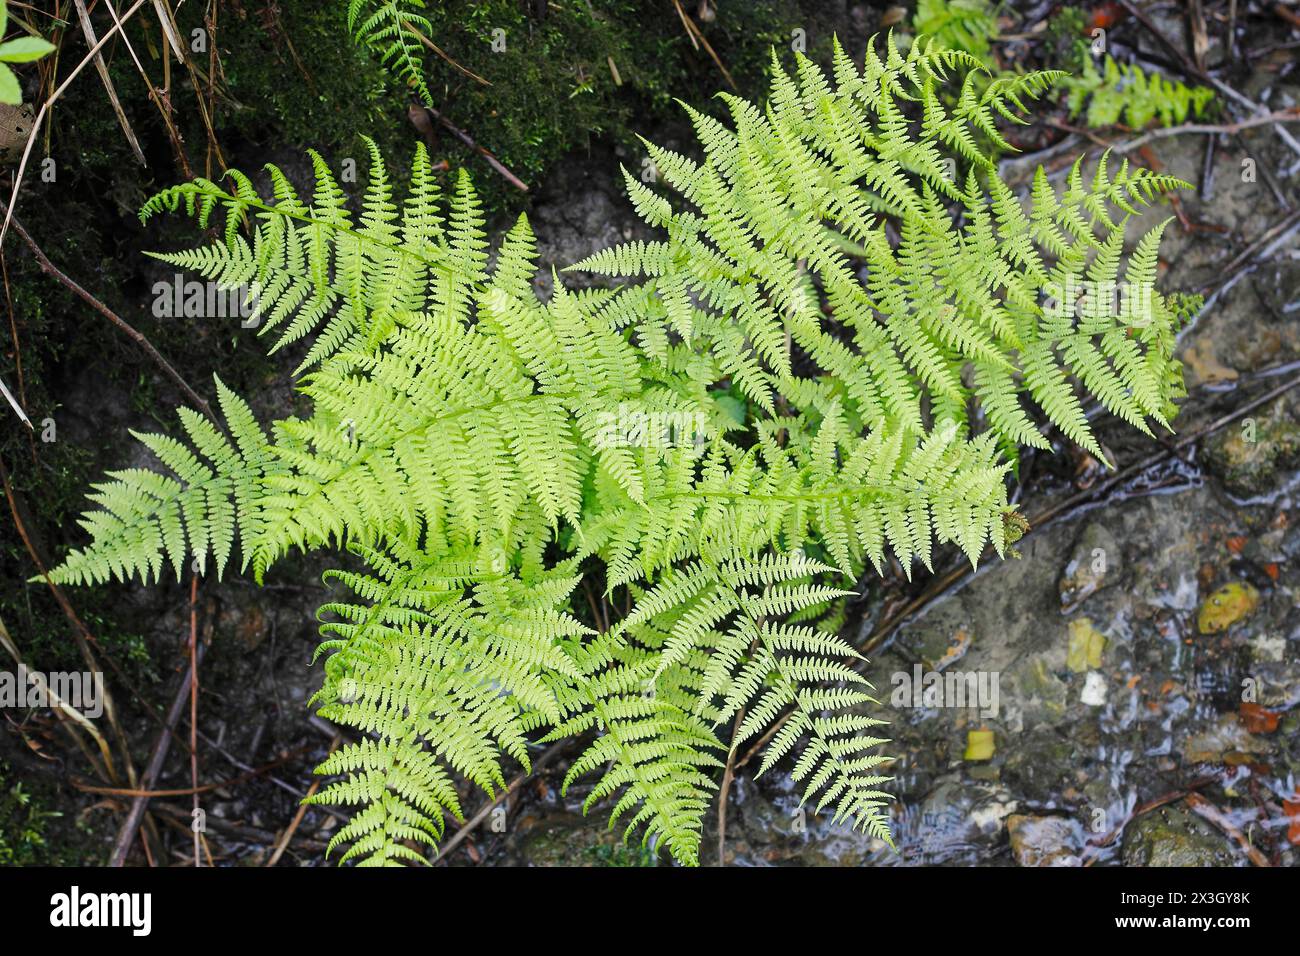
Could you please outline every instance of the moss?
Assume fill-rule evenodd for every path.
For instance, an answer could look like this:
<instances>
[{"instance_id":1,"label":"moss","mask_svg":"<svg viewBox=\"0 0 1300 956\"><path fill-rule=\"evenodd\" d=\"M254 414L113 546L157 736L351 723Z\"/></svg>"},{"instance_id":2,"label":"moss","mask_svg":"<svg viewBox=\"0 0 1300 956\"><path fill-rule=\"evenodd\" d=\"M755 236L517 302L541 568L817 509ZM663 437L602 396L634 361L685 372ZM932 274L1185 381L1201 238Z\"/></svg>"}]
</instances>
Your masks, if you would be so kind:
<instances>
[{"instance_id":1,"label":"moss","mask_svg":"<svg viewBox=\"0 0 1300 956\"><path fill-rule=\"evenodd\" d=\"M671 4L633 0L551 3L545 19L534 19L517 0L455 0L428 11L436 43L463 68L488 81L486 86L432 53L427 56L427 76L435 107L532 187L563 154L587 148L596 136L629 144L653 125L682 118L673 98L707 106L716 90L726 87L721 72L703 49L695 49ZM701 25L706 37L743 92L764 87L770 47L786 48L795 27L808 28L811 19L794 0L757 0L746 4L722 3L713 23ZM483 172L483 162L442 127L437 127L438 145L454 165L469 165L490 206L519 206L523 199L499 178ZM821 31L821 43L829 44L829 31Z\"/></svg>"},{"instance_id":2,"label":"moss","mask_svg":"<svg viewBox=\"0 0 1300 956\"><path fill-rule=\"evenodd\" d=\"M1205 867L1230 866L1234 862L1232 852L1225 839L1204 821L1180 807L1165 807L1141 817L1124 832L1123 861L1125 866L1172 867Z\"/></svg>"},{"instance_id":3,"label":"moss","mask_svg":"<svg viewBox=\"0 0 1300 956\"><path fill-rule=\"evenodd\" d=\"M59 788L51 778L23 773L0 758L0 867L23 866L103 866L116 824L111 814L81 812L87 802L75 792Z\"/></svg>"},{"instance_id":4,"label":"moss","mask_svg":"<svg viewBox=\"0 0 1300 956\"><path fill-rule=\"evenodd\" d=\"M279 147L314 147L328 154L359 149L358 133L374 137L387 153L404 151L412 136L404 104L390 95L391 82L379 64L351 43L346 29L346 3L315 0L292 0L237 12L218 25L221 71L227 96L215 119L221 136L246 139L266 152ZM197 17L202 6L192 9L188 16Z\"/></svg>"},{"instance_id":5,"label":"moss","mask_svg":"<svg viewBox=\"0 0 1300 956\"><path fill-rule=\"evenodd\" d=\"M1047 42L1053 54L1050 58L1057 68L1075 74L1081 72L1091 56L1087 17L1080 8L1070 5L1062 6L1049 20L1047 27Z\"/></svg>"},{"instance_id":6,"label":"moss","mask_svg":"<svg viewBox=\"0 0 1300 956\"><path fill-rule=\"evenodd\" d=\"M721 71L703 47L696 48L672 5L653 0L573 0L547 4L548 15L537 20L519 0L451 0L427 8L434 40L456 63L489 81L486 86L430 51L425 58L426 77L437 109L534 188L561 155L587 148L598 136L635 146L635 135L683 119L674 98L720 112L714 93L727 87ZM268 160L315 147L332 161L363 156L359 135L370 135L399 170L421 135L407 116L415 95L384 69L373 52L356 46L347 32L345 2L284 0L272 5L236 5L220 14L214 34L218 65L211 106L215 137L227 165L252 171ZM49 141L60 172L59 191L93 198L91 213L128 219L151 193L182 178L173 145L130 56L119 49L110 58L110 75L149 164L143 169L131 152L98 83L87 79L71 88L53 114ZM832 31L824 5L805 0L754 0L716 3L716 18L698 25L744 95L761 95L766 83L770 49L787 52L795 29L805 32L809 56L827 57ZM152 21L143 17L126 28L152 82L170 76L172 115L191 169L198 175L220 176L191 78L176 62L165 63L163 39ZM473 170L489 210L514 211L525 200L446 128L434 123L435 155ZM204 27L204 5L182 5L176 13L183 38ZM190 53L206 95L211 54ZM83 43L75 29L65 36L60 56L79 56Z\"/></svg>"},{"instance_id":7,"label":"moss","mask_svg":"<svg viewBox=\"0 0 1300 956\"><path fill-rule=\"evenodd\" d=\"M592 825L588 822L558 814L536 822L531 830L523 835L518 849L523 862L530 866L637 867L656 867L659 861L655 851L648 847L634 842L624 843L609 828Z\"/></svg>"},{"instance_id":8,"label":"moss","mask_svg":"<svg viewBox=\"0 0 1300 956\"><path fill-rule=\"evenodd\" d=\"M428 7L434 41L452 60L491 83L482 84L430 51L425 57L426 79L438 110L533 187L561 155L586 148L596 136L627 142L654 125L681 119L674 97L705 106L726 81L706 50L694 46L672 5L652 0L573 0L548 4L548 15L537 20L519 0L452 0ZM406 114L416 97L382 67L374 53L356 46L347 32L345 2L284 0L276 5L240 6L222 12L214 30L219 61L212 120L226 163L252 169L277 152L316 148L331 159L362 155L358 134L370 135L393 162L402 163L420 135ZM134 159L97 83L78 84L56 115L54 138L59 160L98 182L99 191L129 216L150 193L178 178L173 148L129 55L111 57L110 74L150 164L144 171ZM829 50L830 28L819 26L819 4L790 0L717 3L716 20L698 25L744 94L763 90L771 47L786 51L796 27L805 30L812 55ZM219 175L190 78L173 61L171 103L190 164L199 175ZM450 132L435 123L437 157L473 169L490 208L518 207L523 198ZM143 19L127 29L154 83L163 75L163 40ZM183 38L204 27L203 5L182 5L176 13ZM209 54L193 53L202 86L208 82ZM79 35L67 42L65 55L79 54Z\"/></svg>"},{"instance_id":9,"label":"moss","mask_svg":"<svg viewBox=\"0 0 1300 956\"><path fill-rule=\"evenodd\" d=\"M1254 417L1245 419L1239 427L1222 430L1207 443L1205 454L1209 470L1217 476L1229 492L1241 498L1250 498L1274 490L1300 461L1300 426L1288 411L1284 400L1279 400Z\"/></svg>"},{"instance_id":10,"label":"moss","mask_svg":"<svg viewBox=\"0 0 1300 956\"><path fill-rule=\"evenodd\" d=\"M601 846L589 849L587 853L592 863L597 866L606 867L653 867L658 865L658 859L653 850L646 846L633 844L619 846Z\"/></svg>"}]
</instances>

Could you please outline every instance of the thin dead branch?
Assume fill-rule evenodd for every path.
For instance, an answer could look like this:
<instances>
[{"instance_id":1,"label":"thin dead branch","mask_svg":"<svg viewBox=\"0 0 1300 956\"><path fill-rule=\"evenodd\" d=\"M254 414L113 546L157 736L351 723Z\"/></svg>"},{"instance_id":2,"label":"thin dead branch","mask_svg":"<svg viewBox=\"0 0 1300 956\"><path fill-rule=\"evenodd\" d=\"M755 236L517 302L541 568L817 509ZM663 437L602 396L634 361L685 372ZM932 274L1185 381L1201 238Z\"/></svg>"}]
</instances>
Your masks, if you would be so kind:
<instances>
[{"instance_id":1,"label":"thin dead branch","mask_svg":"<svg viewBox=\"0 0 1300 956\"><path fill-rule=\"evenodd\" d=\"M490 167L504 178L513 186L523 192L529 192L529 187L503 164L488 150L478 144L465 132L450 122L434 107L411 105L410 110L412 121L419 129L420 124L414 115L419 111L423 111L434 118L466 146L484 159Z\"/></svg>"},{"instance_id":2,"label":"thin dead branch","mask_svg":"<svg viewBox=\"0 0 1300 956\"><path fill-rule=\"evenodd\" d=\"M143 793L133 797L128 814L119 831L109 863L111 867L122 867L134 842L154 787L168 755L173 732L181 716L190 692L191 676L189 667L168 711L163 732L157 738L139 788ZM200 665L209 645L205 641L196 651L195 666ZM171 795L162 791L159 795Z\"/></svg>"},{"instance_id":3,"label":"thin dead branch","mask_svg":"<svg viewBox=\"0 0 1300 956\"><path fill-rule=\"evenodd\" d=\"M212 421L217 422L216 417L208 404L158 351L146 337L52 263L40 247L18 220L6 218L6 222L12 222L13 228L29 247L42 270L53 277L106 318L132 339L159 367L197 408Z\"/></svg>"},{"instance_id":4,"label":"thin dead branch","mask_svg":"<svg viewBox=\"0 0 1300 956\"><path fill-rule=\"evenodd\" d=\"M116 89L109 74L102 52L97 52L94 57L96 67L112 107L129 145L140 164L147 167L147 162L134 132L121 105ZM74 0L80 24L88 46L92 48L96 47L98 40L84 0Z\"/></svg>"},{"instance_id":5,"label":"thin dead branch","mask_svg":"<svg viewBox=\"0 0 1300 956\"><path fill-rule=\"evenodd\" d=\"M93 60L105 43L121 31L126 20L130 19L144 4L146 0L137 0L106 34L93 46L81 61L43 103L35 118L16 173L10 199L7 205L3 226L0 226L0 246L2 246L12 220L14 209L31 152L37 140L37 135L50 109L87 65Z\"/></svg>"}]
</instances>

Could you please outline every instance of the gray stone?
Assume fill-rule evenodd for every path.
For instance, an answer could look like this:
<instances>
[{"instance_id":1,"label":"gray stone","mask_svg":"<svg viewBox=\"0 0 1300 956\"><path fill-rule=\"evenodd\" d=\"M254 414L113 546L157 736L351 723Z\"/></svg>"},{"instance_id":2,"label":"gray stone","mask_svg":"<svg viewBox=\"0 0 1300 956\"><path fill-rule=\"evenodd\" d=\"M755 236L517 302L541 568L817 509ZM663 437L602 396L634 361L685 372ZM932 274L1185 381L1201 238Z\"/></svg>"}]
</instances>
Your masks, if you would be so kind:
<instances>
[{"instance_id":1,"label":"gray stone","mask_svg":"<svg viewBox=\"0 0 1300 956\"><path fill-rule=\"evenodd\" d=\"M1128 866L1157 867L1198 867L1235 865L1238 860L1225 838L1209 824L1181 806L1168 806L1142 816L1127 828L1123 843L1123 863Z\"/></svg>"},{"instance_id":2,"label":"gray stone","mask_svg":"<svg viewBox=\"0 0 1300 956\"><path fill-rule=\"evenodd\" d=\"M1007 827L1013 855L1019 865L1028 867L1074 865L1079 865L1080 827L1075 821L1057 816L1036 816L1013 814L1007 818Z\"/></svg>"},{"instance_id":3,"label":"gray stone","mask_svg":"<svg viewBox=\"0 0 1300 956\"><path fill-rule=\"evenodd\" d=\"M1103 525L1095 521L1089 523L1080 535L1058 581L1058 589L1063 610L1068 611L1075 609L1097 591L1118 581L1122 572L1122 552L1113 534Z\"/></svg>"}]
</instances>

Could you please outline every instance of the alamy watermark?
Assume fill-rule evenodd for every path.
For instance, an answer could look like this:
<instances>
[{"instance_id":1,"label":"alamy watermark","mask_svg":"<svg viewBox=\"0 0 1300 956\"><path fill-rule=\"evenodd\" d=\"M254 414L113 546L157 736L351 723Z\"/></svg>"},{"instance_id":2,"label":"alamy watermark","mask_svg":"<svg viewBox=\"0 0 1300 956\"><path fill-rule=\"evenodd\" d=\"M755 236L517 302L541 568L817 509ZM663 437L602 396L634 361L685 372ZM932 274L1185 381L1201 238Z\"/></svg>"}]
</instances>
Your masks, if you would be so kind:
<instances>
[{"instance_id":1,"label":"alamy watermark","mask_svg":"<svg viewBox=\"0 0 1300 956\"><path fill-rule=\"evenodd\" d=\"M1085 280L1070 274L1063 283L1049 282L1041 291L1044 314L1051 318L1067 317L1081 320L1115 318L1132 327L1141 328L1150 325L1153 319L1154 284L1149 282L1124 282L1113 280Z\"/></svg>"},{"instance_id":2,"label":"alamy watermark","mask_svg":"<svg viewBox=\"0 0 1300 956\"><path fill-rule=\"evenodd\" d=\"M90 719L101 717L104 710L104 682L102 673L88 672L37 672L20 665L16 671L0 671L0 709L55 708L65 705L73 708Z\"/></svg>"},{"instance_id":3,"label":"alamy watermark","mask_svg":"<svg viewBox=\"0 0 1300 956\"><path fill-rule=\"evenodd\" d=\"M149 936L151 931L152 894L148 892L83 892L78 885L72 885L69 891L52 895L50 900L51 910L49 920L51 926L58 928L129 928L136 937Z\"/></svg>"},{"instance_id":4,"label":"alamy watermark","mask_svg":"<svg viewBox=\"0 0 1300 956\"><path fill-rule=\"evenodd\" d=\"M185 280L183 274L177 273L169 280L160 280L154 283L152 290L153 295L152 312L157 318L239 318L243 328L255 328L262 320L261 301L262 286L258 283L228 286L212 281Z\"/></svg>"},{"instance_id":5,"label":"alamy watermark","mask_svg":"<svg viewBox=\"0 0 1300 956\"><path fill-rule=\"evenodd\" d=\"M998 717L1000 690L1000 672L950 670L944 671L924 670L918 662L911 672L899 671L892 674L891 706L898 708L979 708L980 716L988 718Z\"/></svg>"},{"instance_id":6,"label":"alamy watermark","mask_svg":"<svg viewBox=\"0 0 1300 956\"><path fill-rule=\"evenodd\" d=\"M598 431L594 444L600 449L633 448L666 449L671 448L693 448L700 452L707 443L707 418L704 413L696 411L649 411L629 403L620 403L617 412L603 412L598 415Z\"/></svg>"}]
</instances>

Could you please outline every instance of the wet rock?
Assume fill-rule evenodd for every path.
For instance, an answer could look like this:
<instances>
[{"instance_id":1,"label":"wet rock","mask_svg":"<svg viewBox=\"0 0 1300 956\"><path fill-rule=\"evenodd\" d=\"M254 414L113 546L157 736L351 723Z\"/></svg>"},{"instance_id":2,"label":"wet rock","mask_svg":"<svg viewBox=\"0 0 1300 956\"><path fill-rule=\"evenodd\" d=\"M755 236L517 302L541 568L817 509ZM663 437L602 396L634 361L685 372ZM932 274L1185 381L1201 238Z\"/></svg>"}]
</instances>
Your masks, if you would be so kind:
<instances>
[{"instance_id":1,"label":"wet rock","mask_svg":"<svg viewBox=\"0 0 1300 956\"><path fill-rule=\"evenodd\" d=\"M1052 729L1035 727L1015 739L1013 747L1008 747L1002 777L1004 784L1019 797L1036 804L1046 804L1059 799L1062 792L1074 782L1075 774L1083 748L1077 746L1073 741Z\"/></svg>"},{"instance_id":2,"label":"wet rock","mask_svg":"<svg viewBox=\"0 0 1300 956\"><path fill-rule=\"evenodd\" d=\"M1198 318L1182 339L1176 355L1185 363L1186 383L1191 390L1205 384L1237 380L1241 374L1292 361L1300 352L1300 326L1293 321L1294 297L1300 266L1280 255L1275 263L1263 265L1239 281L1230 284ZM1258 183L1241 183L1238 176L1218 178L1213 214L1239 236L1256 235L1267 229L1273 211L1258 201ZM1221 245L1181 236L1171 241L1167 254L1171 267L1166 278L1172 288L1184 283L1195 285L1220 280L1225 258ZM1240 153L1234 160L1238 169L1245 155ZM1199 213L1189 208L1188 214L1195 218ZM1185 243L1188 247L1185 251L1174 248Z\"/></svg>"},{"instance_id":3,"label":"wet rock","mask_svg":"<svg viewBox=\"0 0 1300 956\"><path fill-rule=\"evenodd\" d=\"M1189 384L1200 385L1235 381L1239 376L1239 372L1220 361L1215 343L1208 336L1195 340L1180 356L1186 367L1185 376Z\"/></svg>"},{"instance_id":4,"label":"wet rock","mask_svg":"<svg viewBox=\"0 0 1300 956\"><path fill-rule=\"evenodd\" d=\"M807 807L800 808L798 797L792 790L770 797L757 791L749 792L743 781L737 785L736 804L736 819L748 842L756 847L776 846L781 847L792 847L805 839L814 820Z\"/></svg>"},{"instance_id":5,"label":"wet rock","mask_svg":"<svg viewBox=\"0 0 1300 956\"><path fill-rule=\"evenodd\" d=\"M929 865L966 857L975 849L990 850L999 840L1005 819L1017 809L1017 802L1003 789L989 784L964 782L946 776L917 806L904 808L904 816L895 836L906 863Z\"/></svg>"},{"instance_id":6,"label":"wet rock","mask_svg":"<svg viewBox=\"0 0 1300 956\"><path fill-rule=\"evenodd\" d=\"M1075 608L1098 590L1117 581L1122 570L1122 553L1112 533L1105 526L1093 521L1084 528L1075 545L1070 558L1062 572L1058 584L1062 608L1067 611Z\"/></svg>"},{"instance_id":7,"label":"wet rock","mask_svg":"<svg viewBox=\"0 0 1300 956\"><path fill-rule=\"evenodd\" d=\"M1013 855L1019 865L1027 867L1076 865L1080 862L1078 854L1079 848L1078 825L1073 821L1057 816L1034 816L1014 814L1007 818L1007 827Z\"/></svg>"},{"instance_id":8,"label":"wet rock","mask_svg":"<svg viewBox=\"0 0 1300 956\"><path fill-rule=\"evenodd\" d=\"M1015 701L1023 708L1023 719L1026 726L1035 726L1055 721L1065 714L1067 705L1068 685L1054 673L1044 656L1036 656L1024 662L1014 676L1016 694Z\"/></svg>"},{"instance_id":9,"label":"wet rock","mask_svg":"<svg viewBox=\"0 0 1300 956\"><path fill-rule=\"evenodd\" d=\"M1235 505L1210 481L1174 493L1116 499L1099 512L1044 528L1021 543L1025 559L992 565L963 587L953 589L900 629L896 643L872 660L871 679L888 688L890 674L962 656L946 670L1000 675L999 709L990 717L955 708L879 707L880 716L891 720L889 754L897 756L895 838L900 854L874 847L869 839L809 818L809 837L763 839L762 834L791 828L787 814L773 808L770 818L746 826L754 862L857 860L878 865L956 863L995 865L1015 862L1006 820L1012 813L1036 817L1057 816L1091 828L1089 811L1104 808L1107 833L1134 805L1168 792L1170 781L1218 767L1266 764L1281 779L1300 772L1300 719L1294 719L1300 686L1300 529L1290 503ZM1198 634L1198 613L1217 586L1243 577L1239 562L1277 561L1277 576L1259 587L1255 611L1213 635ZM1093 547L1105 549L1106 567L1096 586L1064 587L1067 601L1091 590L1076 610L1062 617L1062 573L1072 560L1093 557ZM1236 715L1249 677L1261 707L1280 715L1275 732L1251 735ZM991 731L996 744L990 760L963 759L973 731ZM1257 556L1233 545L1237 536L1253 541L1280 529L1284 534ZM1124 849L1118 840L1103 850L1099 862L1119 862ZM756 789L773 796L779 776L758 780ZM993 837L974 821L998 820L1003 821ZM1074 669L1070 666L1071 623L1077 636ZM1280 559L1290 534L1295 560ZM1087 528L1104 518L1107 535Z\"/></svg>"},{"instance_id":10,"label":"wet rock","mask_svg":"<svg viewBox=\"0 0 1300 956\"><path fill-rule=\"evenodd\" d=\"M1225 429L1210 440L1206 448L1207 466L1230 493L1242 498L1250 498L1276 490L1287 473L1300 463L1300 428L1279 402L1271 406L1256 417L1244 419L1239 427Z\"/></svg>"},{"instance_id":11,"label":"wet rock","mask_svg":"<svg viewBox=\"0 0 1300 956\"><path fill-rule=\"evenodd\" d=\"M972 640L972 622L959 608L946 606L927 616L924 626L907 628L900 633L900 640L909 651L924 664L927 669L938 670L964 655Z\"/></svg>"},{"instance_id":12,"label":"wet rock","mask_svg":"<svg viewBox=\"0 0 1300 956\"><path fill-rule=\"evenodd\" d=\"M1160 808L1143 816L1127 828L1123 843L1123 861L1126 866L1169 867L1232 866L1238 861L1223 836L1207 823L1181 806Z\"/></svg>"},{"instance_id":13,"label":"wet rock","mask_svg":"<svg viewBox=\"0 0 1300 956\"><path fill-rule=\"evenodd\" d=\"M1183 743L1183 759L1189 763L1219 763L1238 755L1266 754L1272 750L1269 743L1254 736L1247 730L1236 713L1224 715L1211 729L1189 736Z\"/></svg>"},{"instance_id":14,"label":"wet rock","mask_svg":"<svg viewBox=\"0 0 1300 956\"><path fill-rule=\"evenodd\" d=\"M595 818L587 820L560 813L535 817L526 817L518 822L521 832L517 842L518 861L526 865L545 867L556 866L639 866L656 865L652 851L641 847L634 839L625 845L620 839L621 827L611 830Z\"/></svg>"}]
</instances>

